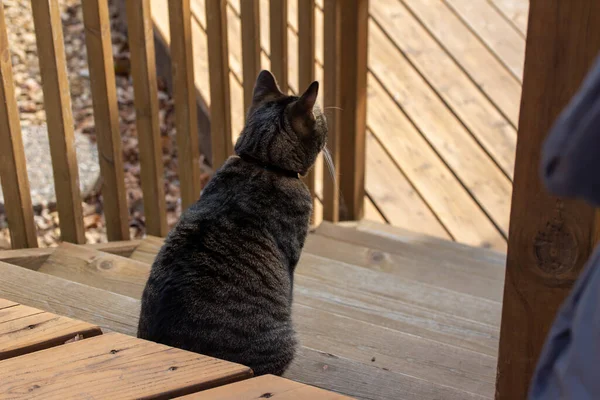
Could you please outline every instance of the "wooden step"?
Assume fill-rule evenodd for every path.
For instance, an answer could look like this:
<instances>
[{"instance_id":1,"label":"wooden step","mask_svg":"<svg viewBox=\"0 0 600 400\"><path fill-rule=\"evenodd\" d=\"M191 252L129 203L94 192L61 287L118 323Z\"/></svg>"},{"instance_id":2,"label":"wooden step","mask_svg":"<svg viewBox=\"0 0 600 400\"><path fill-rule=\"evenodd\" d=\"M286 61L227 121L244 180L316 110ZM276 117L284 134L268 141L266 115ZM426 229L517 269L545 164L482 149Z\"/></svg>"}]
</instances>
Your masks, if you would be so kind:
<instances>
[{"instance_id":1,"label":"wooden step","mask_svg":"<svg viewBox=\"0 0 600 400\"><path fill-rule=\"evenodd\" d=\"M99 327L85 322L75 320L16 303L5 299L0 299L0 360L6 359L64 344L69 341L83 339L99 335L102 333Z\"/></svg>"},{"instance_id":2,"label":"wooden step","mask_svg":"<svg viewBox=\"0 0 600 400\"><path fill-rule=\"evenodd\" d=\"M482 398L492 397L495 366L495 348L497 341L497 327L485 322L489 316L478 316L485 313L486 301L476 301L470 296L430 287L419 282L402 279L388 273L331 260L305 253L298 267L294 312L294 320L303 346L296 361L300 366L289 369L288 378L356 396L364 384L334 371L360 368L372 375L365 379L381 380L394 390L383 391L381 399L398 399L399 388L409 387L418 392L413 398L429 398L428 393L443 393L440 397L447 399ZM95 269L94 278L86 282L98 288L90 288L73 282L70 287L60 278L44 275L45 291L63 299L60 304L68 313L116 331L135 332L139 310L139 300L132 299L135 303L124 301L122 296L97 289L107 285L103 280L103 273L113 280L110 270ZM88 297L82 305L79 301L80 292L92 293L97 302L105 302L104 297L126 309L120 312L129 316L126 326L101 319L107 315L95 315L86 308L99 308ZM28 279L35 280L31 287L40 287L40 274L22 269ZM21 299L28 296L39 305L38 294L10 294ZM324 375L330 367L331 379L317 379L319 367ZM76 267L70 274L81 275L88 273L87 269ZM0 281L0 297L5 290ZM141 293L141 286L130 293ZM140 280L145 273L138 269ZM84 279L70 275L75 281ZM68 256L79 263L80 258ZM46 288L55 284L58 288ZM498 313L492 310L489 315Z\"/></svg>"},{"instance_id":3,"label":"wooden step","mask_svg":"<svg viewBox=\"0 0 600 400\"><path fill-rule=\"evenodd\" d=\"M306 385L283 378L271 375L262 376L242 381L201 392L181 397L181 399L192 400L240 400L266 399L272 398L278 400L342 400L351 398L335 393L326 391L312 386Z\"/></svg>"},{"instance_id":4,"label":"wooden step","mask_svg":"<svg viewBox=\"0 0 600 400\"><path fill-rule=\"evenodd\" d=\"M118 398L170 398L191 393L251 377L253 372L248 367L116 333L107 333L93 338L64 345L6 360L0 362L0 370L4 371L0 386L0 392L12 399L29 399L34 397L47 399Z\"/></svg>"}]
</instances>

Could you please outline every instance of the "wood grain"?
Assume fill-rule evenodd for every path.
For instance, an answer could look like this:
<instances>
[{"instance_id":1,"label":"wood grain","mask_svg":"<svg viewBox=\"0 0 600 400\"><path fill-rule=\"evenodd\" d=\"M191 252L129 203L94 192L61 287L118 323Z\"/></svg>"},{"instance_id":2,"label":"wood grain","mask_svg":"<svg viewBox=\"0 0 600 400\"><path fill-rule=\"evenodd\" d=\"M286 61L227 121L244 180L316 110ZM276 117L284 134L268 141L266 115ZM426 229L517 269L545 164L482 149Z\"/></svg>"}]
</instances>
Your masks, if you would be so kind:
<instances>
[{"instance_id":1,"label":"wood grain","mask_svg":"<svg viewBox=\"0 0 600 400\"><path fill-rule=\"evenodd\" d=\"M436 93L469 130L479 143L494 160L511 180L513 176L516 142L517 135L515 127L518 123L518 115L508 118L504 116L471 79L470 77L429 33L400 1L393 0L373 0L371 10L372 17L385 33L386 39L392 41L395 47L426 80ZM373 42L373 46L378 46L377 42Z\"/></svg>"},{"instance_id":2,"label":"wood grain","mask_svg":"<svg viewBox=\"0 0 600 400\"><path fill-rule=\"evenodd\" d=\"M233 152L231 113L231 109L229 73L229 58L227 34L226 0L205 0L206 11L206 31L208 43L208 64L210 84L212 162L213 169L218 169Z\"/></svg>"},{"instance_id":3,"label":"wood grain","mask_svg":"<svg viewBox=\"0 0 600 400\"><path fill-rule=\"evenodd\" d=\"M187 400L195 399L200 400L233 400L266 398L278 400L310 400L314 399L331 400L336 400L349 399L348 397L335 393L326 391L315 387L302 384L291 380L276 376L270 375L265 375L197 393L181 397Z\"/></svg>"},{"instance_id":4,"label":"wood grain","mask_svg":"<svg viewBox=\"0 0 600 400\"><path fill-rule=\"evenodd\" d=\"M10 49L3 7L0 11L0 178L5 199L6 216L10 222L11 247L15 249L20 248L37 247L37 239L33 216L33 212L24 151L17 105L15 97Z\"/></svg>"},{"instance_id":5,"label":"wood grain","mask_svg":"<svg viewBox=\"0 0 600 400\"><path fill-rule=\"evenodd\" d=\"M288 34L288 0L270 0L269 14L270 38L270 51L271 71L274 75L283 93L288 93L288 42L287 38Z\"/></svg>"},{"instance_id":6,"label":"wood grain","mask_svg":"<svg viewBox=\"0 0 600 400\"><path fill-rule=\"evenodd\" d=\"M29 269L36 270L45 262L52 252L54 252L55 248L40 248L38 249L8 250L0 252L0 261L21 266ZM135 249L141 242L140 240L103 243L84 245L85 247L125 257L129 257Z\"/></svg>"},{"instance_id":7,"label":"wood grain","mask_svg":"<svg viewBox=\"0 0 600 400\"><path fill-rule=\"evenodd\" d=\"M527 30L529 1L525 0L491 0L492 4L500 11L501 11L507 20L511 22L518 31L525 37Z\"/></svg>"},{"instance_id":8,"label":"wood grain","mask_svg":"<svg viewBox=\"0 0 600 400\"><path fill-rule=\"evenodd\" d=\"M247 112L251 106L255 81L261 69L261 54L260 31L260 18L259 1L255 0L240 0L241 18L241 39L242 51L243 73L244 105L244 111Z\"/></svg>"},{"instance_id":9,"label":"wood grain","mask_svg":"<svg viewBox=\"0 0 600 400\"><path fill-rule=\"evenodd\" d=\"M70 340L78 340L95 336L102 334L100 328L91 324L56 315L23 305L16 304L7 308L0 308L0 360L6 359L61 345Z\"/></svg>"},{"instance_id":10,"label":"wood grain","mask_svg":"<svg viewBox=\"0 0 600 400\"><path fill-rule=\"evenodd\" d=\"M96 0L82 0L84 26L92 95L96 137L98 144L99 158L102 180L101 192L104 203L104 210L108 240L113 241L125 240L129 239L129 216L124 178L123 155L122 151L113 57L108 4L104 1Z\"/></svg>"},{"instance_id":11,"label":"wood grain","mask_svg":"<svg viewBox=\"0 0 600 400\"><path fill-rule=\"evenodd\" d=\"M134 91L134 101L136 112L136 124L138 135L140 157L142 190L145 194L143 198L146 227L148 234L164 237L168 231L166 219L166 207L164 187L164 174L160 128L158 118L158 100L153 29L150 8L150 0L126 0L126 9L129 41Z\"/></svg>"},{"instance_id":12,"label":"wood grain","mask_svg":"<svg viewBox=\"0 0 600 400\"><path fill-rule=\"evenodd\" d=\"M76 399L84 397L103 398L107 397L140 398L172 398L248 378L252 376L252 371L247 367L116 333L108 333L97 337L72 343L0 362L0 369L11 372L4 375L0 387L0 391L14 398L29 398L33 395L49 399Z\"/></svg>"},{"instance_id":13,"label":"wood grain","mask_svg":"<svg viewBox=\"0 0 600 400\"><path fill-rule=\"evenodd\" d=\"M342 210L341 220L357 220L362 218L364 211L366 148L367 83L368 33L368 0L354 0L345 2L341 14L340 21L342 34L340 57L342 67L340 81L344 83L340 87L341 110L340 115L341 148L340 153L340 171L345 171L340 178L340 189L345 201L346 210Z\"/></svg>"},{"instance_id":14,"label":"wood grain","mask_svg":"<svg viewBox=\"0 0 600 400\"><path fill-rule=\"evenodd\" d=\"M480 88L510 120L518 120L520 93L520 83L489 50L469 28L442 2L438 0L401 0L431 34L446 50Z\"/></svg>"},{"instance_id":15,"label":"wood grain","mask_svg":"<svg viewBox=\"0 0 600 400\"><path fill-rule=\"evenodd\" d=\"M44 106L46 115L57 205L60 221L61 237L63 241L75 243L85 243L83 217L79 184L77 161L74 146L74 133L72 113L61 20L58 0L40 0L31 3L44 97Z\"/></svg>"},{"instance_id":16,"label":"wood grain","mask_svg":"<svg viewBox=\"0 0 600 400\"><path fill-rule=\"evenodd\" d=\"M385 90L393 94L395 102L399 105L423 136L484 211L505 236L508 234L508 225L510 210L510 197L512 186L510 181L462 124L417 72L395 48L377 25L373 24L370 27L370 39L378 45L370 46L370 67L373 74L380 82L385 82ZM389 141L381 139L385 145Z\"/></svg>"},{"instance_id":17,"label":"wood grain","mask_svg":"<svg viewBox=\"0 0 600 400\"><path fill-rule=\"evenodd\" d=\"M478 2L471 2L468 0L445 0L445 2L462 20L465 24L473 30L477 35L502 62L519 81L522 81L525 49L525 41L522 35L504 17L499 10L494 7L492 3L486 1Z\"/></svg>"},{"instance_id":18,"label":"wood grain","mask_svg":"<svg viewBox=\"0 0 600 400\"><path fill-rule=\"evenodd\" d=\"M140 244L131 255L130 258L147 264L152 265L157 255L164 243L164 240L161 238L146 236Z\"/></svg>"},{"instance_id":19,"label":"wood grain","mask_svg":"<svg viewBox=\"0 0 600 400\"><path fill-rule=\"evenodd\" d=\"M0 297L25 305L56 314L88 322L104 329L109 329L133 336L137 335L137 323L140 312L140 300L80 284L76 282L29 270L22 267L0 262Z\"/></svg>"},{"instance_id":20,"label":"wood grain","mask_svg":"<svg viewBox=\"0 0 600 400\"><path fill-rule=\"evenodd\" d=\"M78 246L63 243L56 249L38 270L40 272L123 295L140 299L150 271L149 265L130 259Z\"/></svg>"},{"instance_id":21,"label":"wood grain","mask_svg":"<svg viewBox=\"0 0 600 400\"><path fill-rule=\"evenodd\" d=\"M517 150L508 251L498 368L497 399L517 399L526 397L529 383L546 336L558 308L567 295L592 251L600 230L596 211L592 207L577 201L560 199L547 194L539 177L540 149L547 133L563 108L575 93L600 49L600 3L596 1L571 2L531 0L527 41L521 113Z\"/></svg>"},{"instance_id":22,"label":"wood grain","mask_svg":"<svg viewBox=\"0 0 600 400\"><path fill-rule=\"evenodd\" d=\"M197 118L196 93L194 78L194 63L192 25L192 17L190 7L190 0L169 0L169 15L171 63L173 78L173 87L175 106L176 131L178 162L178 170L181 192L182 210L186 209L198 200L201 191L200 172L201 167Z\"/></svg>"}]
</instances>

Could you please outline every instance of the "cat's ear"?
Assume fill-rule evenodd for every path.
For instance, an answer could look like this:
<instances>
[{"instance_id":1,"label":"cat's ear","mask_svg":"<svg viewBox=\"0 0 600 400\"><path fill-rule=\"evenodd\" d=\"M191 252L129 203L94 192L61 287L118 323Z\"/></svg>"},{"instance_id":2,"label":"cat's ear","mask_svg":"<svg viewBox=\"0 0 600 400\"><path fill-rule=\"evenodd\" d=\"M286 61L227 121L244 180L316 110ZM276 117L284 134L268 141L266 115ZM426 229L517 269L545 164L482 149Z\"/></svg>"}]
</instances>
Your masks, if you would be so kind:
<instances>
[{"instance_id":1,"label":"cat's ear","mask_svg":"<svg viewBox=\"0 0 600 400\"><path fill-rule=\"evenodd\" d=\"M270 72L266 70L262 70L259 74L256 81L253 93L253 101L252 99L253 106L255 106L266 100L273 99L284 95L280 90L277 83L275 78Z\"/></svg>"},{"instance_id":2,"label":"cat's ear","mask_svg":"<svg viewBox=\"0 0 600 400\"><path fill-rule=\"evenodd\" d=\"M319 84L316 80L309 85L307 89L297 101L294 105L295 111L299 114L311 114L312 116L312 111L316 103L318 92Z\"/></svg>"}]
</instances>

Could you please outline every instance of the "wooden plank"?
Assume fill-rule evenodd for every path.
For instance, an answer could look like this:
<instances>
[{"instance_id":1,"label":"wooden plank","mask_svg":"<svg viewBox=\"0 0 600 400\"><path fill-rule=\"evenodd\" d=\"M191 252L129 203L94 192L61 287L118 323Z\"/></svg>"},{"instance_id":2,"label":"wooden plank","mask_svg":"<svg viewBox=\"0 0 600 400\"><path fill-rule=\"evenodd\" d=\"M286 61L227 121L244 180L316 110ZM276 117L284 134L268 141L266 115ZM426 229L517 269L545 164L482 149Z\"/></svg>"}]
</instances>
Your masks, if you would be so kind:
<instances>
[{"instance_id":1,"label":"wooden plank","mask_svg":"<svg viewBox=\"0 0 600 400\"><path fill-rule=\"evenodd\" d=\"M384 224L387 222L381 213L377 208L371 199L366 195L365 200L365 208L364 219Z\"/></svg>"},{"instance_id":2,"label":"wooden plank","mask_svg":"<svg viewBox=\"0 0 600 400\"><path fill-rule=\"evenodd\" d=\"M80 284L72 281L33 271L17 266L0 262L0 297L32 307L56 314L73 318L97 325L103 329L107 329L134 336L137 334L137 323L140 312L140 300Z\"/></svg>"},{"instance_id":3,"label":"wooden plank","mask_svg":"<svg viewBox=\"0 0 600 400\"><path fill-rule=\"evenodd\" d=\"M247 112L251 106L255 81L261 69L261 54L260 31L260 13L259 9L260 3L256 0L240 0L241 16L241 39L242 49L243 71L244 105L244 111Z\"/></svg>"},{"instance_id":4,"label":"wooden plank","mask_svg":"<svg viewBox=\"0 0 600 400\"><path fill-rule=\"evenodd\" d=\"M374 358L373 365L398 373L403 373L430 383L435 383L487 398L492 398L494 389L496 361L493 357L395 331L386 329L364 322L330 313L314 308L295 303L294 310L295 325L301 342L303 346L353 360L365 362Z\"/></svg>"},{"instance_id":5,"label":"wooden plank","mask_svg":"<svg viewBox=\"0 0 600 400\"><path fill-rule=\"evenodd\" d=\"M161 136L158 118L158 103L153 28L150 12L150 0L126 0L126 8L129 41L134 91L134 101L136 112L136 124L138 135L140 156L142 189L145 194L144 199L144 211L147 233L156 236L166 236L168 229L166 218L166 207L164 187L164 174L162 154Z\"/></svg>"},{"instance_id":6,"label":"wooden plank","mask_svg":"<svg viewBox=\"0 0 600 400\"><path fill-rule=\"evenodd\" d=\"M476 36L459 19L444 3L438 0L401 0L420 21L432 35L464 70L469 74L471 78L480 88L510 120L516 121L518 117L520 94L521 89L519 81L514 77Z\"/></svg>"},{"instance_id":7,"label":"wooden plank","mask_svg":"<svg viewBox=\"0 0 600 400\"><path fill-rule=\"evenodd\" d=\"M366 153L365 149L366 133L366 119L368 36L368 0L354 0L343 3L340 21L342 34L340 55L341 65L345 66L341 69L340 81L345 84L340 85L341 112L340 117L340 131L342 135L340 157L340 171L346 171L340 177L340 191L345 200L346 210L342 210L341 220L357 220L362 218L364 212L365 176Z\"/></svg>"},{"instance_id":8,"label":"wooden plank","mask_svg":"<svg viewBox=\"0 0 600 400\"><path fill-rule=\"evenodd\" d=\"M200 171L201 166L200 157L197 118L196 93L194 79L194 58L192 40L192 18L190 8L190 0L169 0L169 14L171 61L171 65L173 76L173 90L174 94L178 156L178 170L181 192L182 210L186 209L197 201L201 192Z\"/></svg>"},{"instance_id":9,"label":"wooden plank","mask_svg":"<svg viewBox=\"0 0 600 400\"><path fill-rule=\"evenodd\" d=\"M323 83L324 89L324 100L323 109L327 117L328 129L328 141L327 146L335 173L335 177L333 180L328 170L323 172L323 219L332 222L339 222L340 198L340 191L339 182L340 178L341 136L339 125L341 100L340 95L340 79L342 66L340 57L341 45L341 2L337 0L324 0L324 22L323 26L324 48L324 75Z\"/></svg>"},{"instance_id":10,"label":"wooden plank","mask_svg":"<svg viewBox=\"0 0 600 400\"><path fill-rule=\"evenodd\" d=\"M359 292L377 294L409 304L416 308L420 308L497 328L500 324L501 305L499 302L456 292L405 278L399 274L393 274L382 271L375 272L364 267L338 262L306 253L301 259L296 272L296 278L300 275L330 283L335 286L339 285ZM330 268L326 269L327 264Z\"/></svg>"},{"instance_id":11,"label":"wooden plank","mask_svg":"<svg viewBox=\"0 0 600 400\"><path fill-rule=\"evenodd\" d=\"M440 261L441 254L446 254L437 247L435 243L429 242L430 254L425 250L425 243L415 246L408 244L402 245L392 241L383 241L384 245L374 246L370 243L360 243L361 232L352 236L342 231L334 236L327 236L322 234L310 235L305 245L305 251L308 253L367 268L376 271L382 271L426 284L457 292L498 302L502 301L504 269L500 265L486 264L484 257L464 257L447 255L442 265ZM385 246L386 242L394 245L396 249L391 251ZM323 232L323 226L316 231ZM344 241L345 237L353 241ZM372 240L380 239L375 236Z\"/></svg>"},{"instance_id":12,"label":"wooden plank","mask_svg":"<svg viewBox=\"0 0 600 400\"><path fill-rule=\"evenodd\" d=\"M326 391L315 387L306 385L287 379L271 375L265 375L197 393L182 397L187 400L195 399L200 400L206 399L215 400L230 400L268 398L273 398L277 400L310 400L314 399L331 400L339 400L350 398L336 393Z\"/></svg>"},{"instance_id":13,"label":"wooden plank","mask_svg":"<svg viewBox=\"0 0 600 400\"><path fill-rule=\"evenodd\" d=\"M191 393L248 378L252 376L252 371L247 367L116 333L109 333L104 335L0 362L0 369L11 372L4 375L0 388L3 393L9 393L16 398L30 398L32 394L49 399L75 399L85 397L101 397L170 398Z\"/></svg>"},{"instance_id":14,"label":"wooden plank","mask_svg":"<svg viewBox=\"0 0 600 400\"><path fill-rule=\"evenodd\" d=\"M287 93L288 89L288 42L287 38L288 34L288 0L270 0L269 14L270 14L269 22L270 30L270 48L271 70L275 77L283 93Z\"/></svg>"},{"instance_id":15,"label":"wooden plank","mask_svg":"<svg viewBox=\"0 0 600 400\"><path fill-rule=\"evenodd\" d=\"M227 35L226 0L206 0L206 9L208 52L211 107L211 127L212 161L213 169L219 168L233 151L233 145L231 135L230 85L229 78L229 57Z\"/></svg>"},{"instance_id":16,"label":"wooden plank","mask_svg":"<svg viewBox=\"0 0 600 400\"><path fill-rule=\"evenodd\" d=\"M6 215L10 223L11 247L16 248L37 247L37 239L33 216L33 212L28 178L18 111L14 90L11 56L3 7L0 11L0 175L5 201Z\"/></svg>"},{"instance_id":17,"label":"wooden plank","mask_svg":"<svg viewBox=\"0 0 600 400\"><path fill-rule=\"evenodd\" d=\"M445 2L462 20L466 25L474 31L477 35L503 63L519 81L522 81L525 47L525 41L523 37L513 25L509 23L497 9L490 3L485 1L479 2L471 2L467 0L445 0Z\"/></svg>"},{"instance_id":18,"label":"wooden plank","mask_svg":"<svg viewBox=\"0 0 600 400\"><path fill-rule=\"evenodd\" d=\"M102 334L100 328L85 322L74 320L49 313L33 308L22 305L16 305L9 308L0 309L0 361L10 358L61 345L72 340L78 340L95 336Z\"/></svg>"},{"instance_id":19,"label":"wooden plank","mask_svg":"<svg viewBox=\"0 0 600 400\"><path fill-rule=\"evenodd\" d=\"M299 274L296 278L297 285L294 296L294 303L314 308L337 315L368 323L378 327L408 334L425 339L494 357L494 364L498 349L499 331L498 326L491 326L418 307L382 294L359 291L352 287L348 288L315 278L309 277ZM337 348L331 347L329 351L335 353ZM430 359L429 355L423 354L424 359Z\"/></svg>"},{"instance_id":20,"label":"wooden plank","mask_svg":"<svg viewBox=\"0 0 600 400\"><path fill-rule=\"evenodd\" d=\"M518 123L516 112L513 119L508 119L498 111L494 105L443 48L413 16L401 2L394 0L374 0L371 9L372 16L385 33L387 37L420 74L426 79L429 84L469 130L480 144L510 179L513 175L517 132L514 127ZM378 42L373 42L373 46L379 46Z\"/></svg>"},{"instance_id":21,"label":"wooden plank","mask_svg":"<svg viewBox=\"0 0 600 400\"><path fill-rule=\"evenodd\" d=\"M378 106L369 108L368 115L369 127L385 145L389 154L421 195L427 202L440 221L456 241L475 246L484 246L502 250L506 249L506 241L445 164L387 94L378 82L370 75L369 82L369 101Z\"/></svg>"},{"instance_id":22,"label":"wooden plank","mask_svg":"<svg viewBox=\"0 0 600 400\"><path fill-rule=\"evenodd\" d=\"M424 200L414 189L403 173L397 167L381 145L371 132L367 136L367 151L366 188L371 197L378 207L385 215L388 221L392 224L427 234L447 239L451 238Z\"/></svg>"},{"instance_id":23,"label":"wooden plank","mask_svg":"<svg viewBox=\"0 0 600 400\"><path fill-rule=\"evenodd\" d=\"M78 246L62 243L38 270L40 272L123 295L140 299L150 271L149 265L130 259Z\"/></svg>"},{"instance_id":24,"label":"wooden plank","mask_svg":"<svg viewBox=\"0 0 600 400\"><path fill-rule=\"evenodd\" d=\"M55 248L40 248L38 249L8 250L0 252L0 261L21 266L29 269L36 270L46 261ZM129 257L135 249L141 242L140 240L133 240L129 241L115 242L84 245L85 247L114 254L125 257Z\"/></svg>"},{"instance_id":25,"label":"wooden plank","mask_svg":"<svg viewBox=\"0 0 600 400\"><path fill-rule=\"evenodd\" d=\"M298 85L298 95L301 95L315 79L315 4L314 0L305 0L297 2L298 27ZM313 167L303 179L308 187L314 202L315 194L315 172Z\"/></svg>"},{"instance_id":26,"label":"wooden plank","mask_svg":"<svg viewBox=\"0 0 600 400\"><path fill-rule=\"evenodd\" d=\"M61 240L76 243L85 243L85 239L77 163L74 145L74 132L63 36L58 0L40 0L31 3L44 97L44 106L46 113L58 213L60 217Z\"/></svg>"},{"instance_id":27,"label":"wooden plank","mask_svg":"<svg viewBox=\"0 0 600 400\"><path fill-rule=\"evenodd\" d=\"M108 240L113 241L126 240L130 238L129 227L129 217L124 177L123 157L119 124L119 114L117 100L108 4L104 1L94 0L83 0L82 4L89 69L94 112L95 130L97 140L102 181L101 193L103 198Z\"/></svg>"},{"instance_id":28,"label":"wooden plank","mask_svg":"<svg viewBox=\"0 0 600 400\"><path fill-rule=\"evenodd\" d=\"M485 398L433 382L429 382L418 379L406 373L398 373L373 365L372 358L359 361L352 360L329 352L312 349L305 347L300 347L292 364L284 376L291 380L314 385L345 394L357 399L370 400L375 398L379 400L397 400L401 399L420 400L440 399L449 400L481 400Z\"/></svg>"},{"instance_id":29,"label":"wooden plank","mask_svg":"<svg viewBox=\"0 0 600 400\"><path fill-rule=\"evenodd\" d=\"M147 264L152 265L157 255L164 243L164 241L162 238L152 237L146 237L131 255L130 258Z\"/></svg>"},{"instance_id":30,"label":"wooden plank","mask_svg":"<svg viewBox=\"0 0 600 400\"><path fill-rule=\"evenodd\" d=\"M436 95L419 74L395 48L378 26L373 23L370 27L370 39L379 46L370 46L371 69L380 82L385 82L386 90L394 95L394 99L404 112L468 191L475 200L505 236L507 235L510 210L510 196L513 185L456 117ZM387 140L380 136L381 142L387 145ZM380 135L380 131L375 131L376 135Z\"/></svg>"},{"instance_id":31,"label":"wooden plank","mask_svg":"<svg viewBox=\"0 0 600 400\"><path fill-rule=\"evenodd\" d=\"M548 195L541 181L539 172L541 145L556 118L577 90L600 49L600 2L592 1L570 2L531 0L530 9L521 116L519 128L511 218L498 368L497 399L526 398L529 383L548 331L559 307L567 295L592 251L600 231L598 213L590 206L579 201L560 199Z\"/></svg>"},{"instance_id":32,"label":"wooden plank","mask_svg":"<svg viewBox=\"0 0 600 400\"><path fill-rule=\"evenodd\" d=\"M528 16L529 0L491 0L492 4L516 27L524 37L527 33Z\"/></svg>"}]
</instances>

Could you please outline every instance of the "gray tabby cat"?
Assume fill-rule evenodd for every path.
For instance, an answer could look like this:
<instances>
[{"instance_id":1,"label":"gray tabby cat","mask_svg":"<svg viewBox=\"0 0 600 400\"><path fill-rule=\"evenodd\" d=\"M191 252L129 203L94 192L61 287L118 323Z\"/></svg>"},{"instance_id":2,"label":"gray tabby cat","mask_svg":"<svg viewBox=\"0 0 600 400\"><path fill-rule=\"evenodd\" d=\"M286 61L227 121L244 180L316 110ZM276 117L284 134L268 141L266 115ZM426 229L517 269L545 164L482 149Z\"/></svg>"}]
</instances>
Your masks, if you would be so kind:
<instances>
[{"instance_id":1,"label":"gray tabby cat","mask_svg":"<svg viewBox=\"0 0 600 400\"><path fill-rule=\"evenodd\" d=\"M138 332L140 338L243 364L252 368L255 375L270 374L282 375L293 359L297 342L291 320L293 275L307 235L312 207L310 192L298 176L307 173L324 147L327 135L326 119L315 104L319 83L313 82L301 97L282 94L273 76L266 70L258 75L246 124L235 146L236 156L231 157L216 173L204 190L200 200L183 213L180 220L167 238L153 265L143 296Z\"/></svg>"}]
</instances>

